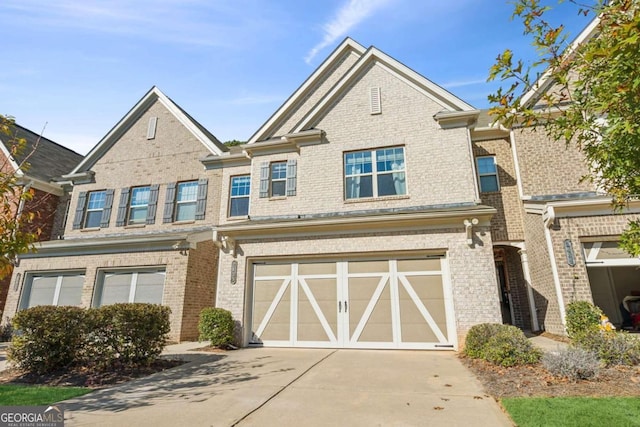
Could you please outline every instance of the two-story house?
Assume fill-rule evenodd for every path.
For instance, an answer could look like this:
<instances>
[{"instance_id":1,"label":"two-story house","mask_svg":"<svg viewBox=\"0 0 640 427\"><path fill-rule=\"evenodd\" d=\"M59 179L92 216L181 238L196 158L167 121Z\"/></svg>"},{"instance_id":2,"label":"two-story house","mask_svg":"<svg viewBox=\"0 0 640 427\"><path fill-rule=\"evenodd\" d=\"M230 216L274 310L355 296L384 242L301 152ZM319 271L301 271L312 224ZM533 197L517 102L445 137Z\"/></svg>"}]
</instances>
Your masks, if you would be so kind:
<instances>
[{"instance_id":1,"label":"two-story house","mask_svg":"<svg viewBox=\"0 0 640 427\"><path fill-rule=\"evenodd\" d=\"M63 238L41 243L37 252L24 255L15 271L4 314L10 317L18 310L40 304L94 306L120 302L163 303L171 308L171 337L175 340L197 339L197 323L200 310L214 304L218 252L212 239L212 226L217 223L219 208L220 171L206 170L200 159L210 155L219 155L228 149L171 100L154 87L137 103L73 170L66 170L60 183L72 187Z\"/></svg>"},{"instance_id":2,"label":"two-story house","mask_svg":"<svg viewBox=\"0 0 640 427\"><path fill-rule=\"evenodd\" d=\"M39 230L38 239L44 241L56 239L63 234L64 222L64 207L69 202L63 186L57 183L53 179L69 171L83 159L81 155L15 123L10 126L10 135L0 135L0 162L3 166L3 172L14 175L17 179L16 184L24 190L32 193L31 199L20 202L19 200L9 200L15 195L6 193L7 201L12 208L13 215L34 213L33 221L29 224L29 230L34 231ZM0 308L4 308L11 281L11 273L0 282ZM14 138L24 139L24 145L16 152Z\"/></svg>"}]
</instances>

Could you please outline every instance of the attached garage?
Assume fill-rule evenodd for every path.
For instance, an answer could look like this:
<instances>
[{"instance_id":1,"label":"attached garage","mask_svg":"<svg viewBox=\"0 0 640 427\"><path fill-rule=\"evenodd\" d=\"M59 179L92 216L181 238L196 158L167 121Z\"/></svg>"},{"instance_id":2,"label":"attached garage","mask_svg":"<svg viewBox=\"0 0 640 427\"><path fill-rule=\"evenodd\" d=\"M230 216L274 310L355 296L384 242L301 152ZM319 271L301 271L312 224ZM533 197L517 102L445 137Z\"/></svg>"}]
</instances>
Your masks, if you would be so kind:
<instances>
[{"instance_id":1,"label":"attached garage","mask_svg":"<svg viewBox=\"0 0 640 427\"><path fill-rule=\"evenodd\" d=\"M377 349L454 349L456 335L452 296L446 256L431 256L400 259L359 259L354 257L346 260L254 261L250 267L253 272L251 291L251 345L294 347L360 348Z\"/></svg>"}]
</instances>

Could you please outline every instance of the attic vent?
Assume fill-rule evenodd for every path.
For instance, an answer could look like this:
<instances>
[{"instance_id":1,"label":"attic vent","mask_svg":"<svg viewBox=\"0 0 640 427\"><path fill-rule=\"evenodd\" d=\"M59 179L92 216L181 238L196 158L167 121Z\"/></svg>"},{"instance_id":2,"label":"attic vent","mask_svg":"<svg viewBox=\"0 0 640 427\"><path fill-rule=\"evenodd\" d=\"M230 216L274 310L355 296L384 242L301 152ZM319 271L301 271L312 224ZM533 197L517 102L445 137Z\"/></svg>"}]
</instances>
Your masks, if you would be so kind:
<instances>
[{"instance_id":1,"label":"attic vent","mask_svg":"<svg viewBox=\"0 0 640 427\"><path fill-rule=\"evenodd\" d=\"M147 136L147 140L153 139L155 138L157 122L157 117L150 117L148 125Z\"/></svg>"},{"instance_id":2,"label":"attic vent","mask_svg":"<svg viewBox=\"0 0 640 427\"><path fill-rule=\"evenodd\" d=\"M370 102L371 114L381 114L381 100L380 87L373 87L371 88L370 89Z\"/></svg>"}]
</instances>

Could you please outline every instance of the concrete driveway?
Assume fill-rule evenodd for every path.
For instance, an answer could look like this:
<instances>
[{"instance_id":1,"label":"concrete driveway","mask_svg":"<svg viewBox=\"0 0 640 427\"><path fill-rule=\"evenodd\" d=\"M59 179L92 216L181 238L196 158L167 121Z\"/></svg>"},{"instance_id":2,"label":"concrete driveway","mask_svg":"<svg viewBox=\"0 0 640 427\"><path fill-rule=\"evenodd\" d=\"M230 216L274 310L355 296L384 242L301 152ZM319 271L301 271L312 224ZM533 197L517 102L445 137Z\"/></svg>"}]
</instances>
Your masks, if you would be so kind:
<instances>
[{"instance_id":1,"label":"concrete driveway","mask_svg":"<svg viewBox=\"0 0 640 427\"><path fill-rule=\"evenodd\" d=\"M508 426L512 424L493 399L483 393L480 384L452 352L300 349L245 349L218 354L196 354L189 352L180 355L182 347L173 347L173 353L194 360L188 364L113 388L97 391L63 403L67 426L278 426Z\"/></svg>"}]
</instances>

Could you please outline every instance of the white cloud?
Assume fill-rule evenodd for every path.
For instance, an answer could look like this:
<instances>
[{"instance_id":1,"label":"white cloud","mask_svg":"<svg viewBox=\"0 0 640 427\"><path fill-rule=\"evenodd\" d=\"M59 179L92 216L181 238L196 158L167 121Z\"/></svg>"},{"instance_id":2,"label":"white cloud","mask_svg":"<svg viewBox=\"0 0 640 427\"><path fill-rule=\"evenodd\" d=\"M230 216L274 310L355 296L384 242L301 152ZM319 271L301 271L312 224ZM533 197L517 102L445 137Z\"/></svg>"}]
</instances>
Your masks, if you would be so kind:
<instances>
[{"instance_id":1,"label":"white cloud","mask_svg":"<svg viewBox=\"0 0 640 427\"><path fill-rule=\"evenodd\" d=\"M480 84L486 84L486 78L482 78L480 79L475 79L465 80L455 81L444 83L439 86L441 86L448 89L453 88L475 85Z\"/></svg>"},{"instance_id":2,"label":"white cloud","mask_svg":"<svg viewBox=\"0 0 640 427\"><path fill-rule=\"evenodd\" d=\"M332 44L337 40L345 36L352 29L376 11L388 4L392 0L348 0L337 12L333 19L323 25L324 37L322 41L316 45L310 50L305 58L305 62L310 63L313 58L324 48Z\"/></svg>"}]
</instances>

